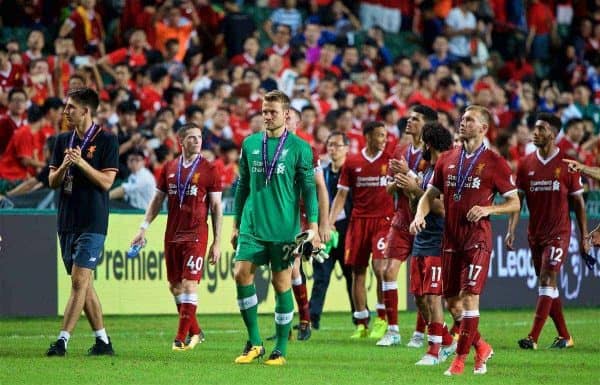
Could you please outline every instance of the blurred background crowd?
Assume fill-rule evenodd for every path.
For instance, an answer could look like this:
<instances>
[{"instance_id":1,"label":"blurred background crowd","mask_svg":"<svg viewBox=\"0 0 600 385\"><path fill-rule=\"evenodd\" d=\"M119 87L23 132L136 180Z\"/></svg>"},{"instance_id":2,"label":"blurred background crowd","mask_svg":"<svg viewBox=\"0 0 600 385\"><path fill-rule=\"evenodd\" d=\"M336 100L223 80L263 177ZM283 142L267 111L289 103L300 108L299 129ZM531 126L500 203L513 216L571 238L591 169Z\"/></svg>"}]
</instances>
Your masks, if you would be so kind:
<instances>
[{"instance_id":1,"label":"blurred background crowd","mask_svg":"<svg viewBox=\"0 0 600 385\"><path fill-rule=\"evenodd\" d=\"M203 127L203 156L219 164L223 185L228 189L235 183L240 144L248 134L262 130L261 99L265 92L279 88L288 94L302 118L296 133L308 141L327 162L325 140L333 130L345 132L351 140L350 153L357 153L363 145L362 124L375 118L386 122L389 148L408 138L403 134L409 106L421 103L437 110L442 124L453 132L462 109L473 102L490 108L496 122L487 134L487 142L515 167L522 156L534 150L530 134L536 111L556 113L564 122L558 145L569 155L589 165L600 166L600 0L370 0L366 1L314 0L162 0L0 0L0 206L10 207L24 194L31 197L16 206L43 207L47 185L48 162L56 134L68 130L61 116L64 98L69 89L84 86L95 88L102 97L96 121L119 137L120 169L111 197L117 207L144 209L154 188L154 179L164 164L178 154L177 129L186 122L195 122ZM593 194L600 186L586 180L588 191Z\"/></svg>"}]
</instances>

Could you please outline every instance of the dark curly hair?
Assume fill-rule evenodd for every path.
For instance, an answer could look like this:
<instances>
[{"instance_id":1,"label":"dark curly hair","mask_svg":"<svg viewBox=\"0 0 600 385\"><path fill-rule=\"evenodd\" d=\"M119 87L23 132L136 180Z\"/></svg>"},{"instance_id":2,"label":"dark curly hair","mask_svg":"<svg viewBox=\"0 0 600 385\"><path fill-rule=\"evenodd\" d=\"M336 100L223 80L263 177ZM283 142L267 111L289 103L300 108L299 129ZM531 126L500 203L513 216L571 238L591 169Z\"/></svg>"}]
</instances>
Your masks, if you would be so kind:
<instances>
[{"instance_id":1,"label":"dark curly hair","mask_svg":"<svg viewBox=\"0 0 600 385\"><path fill-rule=\"evenodd\" d=\"M452 148L453 142L452 134L441 124L437 122L429 122L424 125L423 130L422 138L423 142L431 147L437 151L441 152L446 151Z\"/></svg>"}]
</instances>

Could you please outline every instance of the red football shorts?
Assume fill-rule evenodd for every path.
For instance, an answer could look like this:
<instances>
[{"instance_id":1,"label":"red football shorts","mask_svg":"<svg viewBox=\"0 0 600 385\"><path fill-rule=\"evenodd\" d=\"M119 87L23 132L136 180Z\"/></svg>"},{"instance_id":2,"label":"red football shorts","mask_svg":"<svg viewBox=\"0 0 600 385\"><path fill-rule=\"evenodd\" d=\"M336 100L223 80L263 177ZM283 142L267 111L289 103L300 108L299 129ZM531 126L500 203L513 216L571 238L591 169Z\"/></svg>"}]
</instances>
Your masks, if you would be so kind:
<instances>
[{"instance_id":1,"label":"red football shorts","mask_svg":"<svg viewBox=\"0 0 600 385\"><path fill-rule=\"evenodd\" d=\"M548 271L559 272L564 260L568 255L568 250L570 239L567 237L541 242L537 242L533 239L529 239L530 248L531 250L533 263L537 276L539 276L541 270Z\"/></svg>"},{"instance_id":2,"label":"red football shorts","mask_svg":"<svg viewBox=\"0 0 600 385\"><path fill-rule=\"evenodd\" d=\"M352 217L350 221L346 236L345 249L345 264L352 266L363 267L368 267L369 257L372 253L374 259L383 259L386 242L386 238L390 225L390 219L386 217L384 218L356 218Z\"/></svg>"},{"instance_id":3,"label":"red football shorts","mask_svg":"<svg viewBox=\"0 0 600 385\"><path fill-rule=\"evenodd\" d=\"M399 260L402 262L406 261L410 255L412 248L414 236L408 232L399 230L399 229L393 226L390 226L387 236L387 244L384 253L385 258L390 258Z\"/></svg>"},{"instance_id":4,"label":"red football shorts","mask_svg":"<svg viewBox=\"0 0 600 385\"><path fill-rule=\"evenodd\" d=\"M467 293L479 295L483 289L487 278L491 255L491 251L484 248L479 246L463 251L443 251L442 256L442 271L443 293L444 297L449 298L459 295L461 290Z\"/></svg>"},{"instance_id":5,"label":"red football shorts","mask_svg":"<svg viewBox=\"0 0 600 385\"><path fill-rule=\"evenodd\" d=\"M442 295L442 278L441 274L442 268L441 256L412 256L410 263L410 292L416 296L431 295Z\"/></svg>"},{"instance_id":6,"label":"red football shorts","mask_svg":"<svg viewBox=\"0 0 600 385\"><path fill-rule=\"evenodd\" d=\"M189 280L194 280L199 282L202 276L204 257L206 253L207 244L199 242L167 242L165 249L165 258L168 281L173 284L180 282L184 279Z\"/></svg>"}]
</instances>

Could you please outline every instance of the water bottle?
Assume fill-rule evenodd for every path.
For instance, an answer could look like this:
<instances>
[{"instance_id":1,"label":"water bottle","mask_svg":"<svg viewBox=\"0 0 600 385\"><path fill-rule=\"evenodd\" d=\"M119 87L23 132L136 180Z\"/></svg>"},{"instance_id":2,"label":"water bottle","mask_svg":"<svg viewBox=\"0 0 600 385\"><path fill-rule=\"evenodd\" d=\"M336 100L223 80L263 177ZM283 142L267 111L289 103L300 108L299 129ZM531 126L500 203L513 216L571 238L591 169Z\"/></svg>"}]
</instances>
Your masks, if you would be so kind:
<instances>
[{"instance_id":1,"label":"water bottle","mask_svg":"<svg viewBox=\"0 0 600 385\"><path fill-rule=\"evenodd\" d=\"M142 242L131 245L126 254L128 258L134 258L138 256L141 249L145 246L146 242L145 238Z\"/></svg>"}]
</instances>

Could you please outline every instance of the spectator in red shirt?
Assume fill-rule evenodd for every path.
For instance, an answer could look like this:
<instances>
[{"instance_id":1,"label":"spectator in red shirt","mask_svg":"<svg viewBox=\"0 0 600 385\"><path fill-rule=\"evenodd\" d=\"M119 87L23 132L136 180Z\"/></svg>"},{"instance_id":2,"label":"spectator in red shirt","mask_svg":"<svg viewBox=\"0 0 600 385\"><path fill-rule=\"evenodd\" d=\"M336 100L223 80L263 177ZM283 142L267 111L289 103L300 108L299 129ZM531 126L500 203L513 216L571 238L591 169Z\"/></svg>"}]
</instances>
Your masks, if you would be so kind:
<instances>
[{"instance_id":1,"label":"spectator in red shirt","mask_svg":"<svg viewBox=\"0 0 600 385\"><path fill-rule=\"evenodd\" d=\"M337 79L341 79L342 75L340 68L333 64L333 62L336 56L336 48L334 44L330 43L326 43L321 47L320 54L318 62L313 64L309 66L309 69L306 75L311 79L319 80L324 78L327 75L334 75Z\"/></svg>"},{"instance_id":2,"label":"spectator in red shirt","mask_svg":"<svg viewBox=\"0 0 600 385\"><path fill-rule=\"evenodd\" d=\"M499 73L499 77L505 80L520 81L524 81L534 76L534 69L532 65L528 61L527 63L525 52L519 51L514 58L507 60L504 65L501 69Z\"/></svg>"},{"instance_id":3,"label":"spectator in red shirt","mask_svg":"<svg viewBox=\"0 0 600 385\"><path fill-rule=\"evenodd\" d=\"M551 36L557 33L556 28L557 26L552 11L549 6L538 0L531 0L531 4L527 12L527 23L529 30L526 42L526 50L532 59L537 60L545 60L550 58L550 54Z\"/></svg>"},{"instance_id":4,"label":"spectator in red shirt","mask_svg":"<svg viewBox=\"0 0 600 385\"><path fill-rule=\"evenodd\" d=\"M235 66L240 66L245 69L251 67L253 67L256 63L256 57L258 53L260 48L259 43L257 37L251 36L245 39L243 50L244 49L243 53L236 55L230 60L230 63Z\"/></svg>"},{"instance_id":5,"label":"spectator in red shirt","mask_svg":"<svg viewBox=\"0 0 600 385\"><path fill-rule=\"evenodd\" d=\"M70 76L75 73L75 67L70 63L75 51L73 40L71 37L59 38L54 41L55 55L51 55L47 59L49 66L49 70L53 78L55 91L58 97L64 98L67 93L69 80Z\"/></svg>"},{"instance_id":6,"label":"spectator in red shirt","mask_svg":"<svg viewBox=\"0 0 600 385\"><path fill-rule=\"evenodd\" d=\"M424 105L433 109L437 109L437 104L433 97L433 95L437 87L437 81L435 75L432 71L428 70L424 70L419 74L418 81L419 86L411 95L408 100L409 105L419 104Z\"/></svg>"},{"instance_id":7,"label":"spectator in red shirt","mask_svg":"<svg viewBox=\"0 0 600 385\"><path fill-rule=\"evenodd\" d=\"M265 53L270 56L271 55L276 54L286 59L287 65L289 67L289 61L291 54L291 48L289 44L291 37L291 26L284 24L278 24L275 29L275 33L271 35L274 44L270 47L265 50Z\"/></svg>"},{"instance_id":8,"label":"spectator in red shirt","mask_svg":"<svg viewBox=\"0 0 600 385\"><path fill-rule=\"evenodd\" d=\"M149 73L151 84L148 85L141 89L139 96L140 104L138 112L138 122L152 118L163 105L162 99L164 90L168 89L170 80L167 71L163 66L158 65L153 67L149 71Z\"/></svg>"},{"instance_id":9,"label":"spectator in red shirt","mask_svg":"<svg viewBox=\"0 0 600 385\"><path fill-rule=\"evenodd\" d=\"M30 63L30 70L25 80L25 89L28 94L30 101L38 105L42 106L47 98L55 96L53 81L52 77L49 71L49 66L46 60L42 58L38 59L33 59Z\"/></svg>"},{"instance_id":10,"label":"spectator in red shirt","mask_svg":"<svg viewBox=\"0 0 600 385\"><path fill-rule=\"evenodd\" d=\"M147 63L145 51L148 47L145 31L136 28L131 34L129 41L129 46L125 48L120 48L104 56L98 60L97 64L101 66L104 71L114 78L117 77L113 69L115 65L123 63L127 64L131 68L137 68L145 66Z\"/></svg>"},{"instance_id":11,"label":"spectator in red shirt","mask_svg":"<svg viewBox=\"0 0 600 385\"><path fill-rule=\"evenodd\" d=\"M45 39L43 33L38 30L32 30L29 34L27 41L27 45L28 49L21 55L22 59L22 64L24 68L28 68L32 60L38 59L42 59L44 56L42 52L45 43Z\"/></svg>"},{"instance_id":12,"label":"spectator in red shirt","mask_svg":"<svg viewBox=\"0 0 600 385\"><path fill-rule=\"evenodd\" d=\"M564 130L564 135L557 144L561 151L570 157L578 161L583 161L582 157L580 144L585 134L585 128L583 120L579 118L571 118L566 124Z\"/></svg>"},{"instance_id":13,"label":"spectator in red shirt","mask_svg":"<svg viewBox=\"0 0 600 385\"><path fill-rule=\"evenodd\" d=\"M458 111L456 111L455 104L453 98L456 92L456 83L450 75L439 80L437 90L434 99L437 105L437 109L449 113L454 119L458 118Z\"/></svg>"},{"instance_id":14,"label":"spectator in red shirt","mask_svg":"<svg viewBox=\"0 0 600 385\"><path fill-rule=\"evenodd\" d=\"M23 117L25 112L28 98L26 92L22 89L18 88L14 88L9 92L8 99L8 113L0 119L0 155L2 155L6 149L9 142L16 130L26 123L26 121Z\"/></svg>"},{"instance_id":15,"label":"spectator in red shirt","mask_svg":"<svg viewBox=\"0 0 600 385\"><path fill-rule=\"evenodd\" d=\"M46 138L50 136L54 136L61 132L61 124L63 119L63 115L62 113L64 105L62 99L55 97L51 97L46 99L43 106L44 116L44 125L40 131Z\"/></svg>"},{"instance_id":16,"label":"spectator in red shirt","mask_svg":"<svg viewBox=\"0 0 600 385\"><path fill-rule=\"evenodd\" d=\"M18 184L29 176L35 175L37 169L42 168L45 164L43 160L43 145L36 140L36 136L41 128L43 121L43 113L41 108L37 105L33 105L27 110L28 124L23 125L16 130L11 138L5 151L0 158L0 194L5 192Z\"/></svg>"},{"instance_id":17,"label":"spectator in red shirt","mask_svg":"<svg viewBox=\"0 0 600 385\"><path fill-rule=\"evenodd\" d=\"M0 44L0 106L4 104L5 105L7 94L13 87L22 87L23 83L23 68L19 65L12 64L9 59L8 50L4 44Z\"/></svg>"},{"instance_id":18,"label":"spectator in red shirt","mask_svg":"<svg viewBox=\"0 0 600 385\"><path fill-rule=\"evenodd\" d=\"M76 50L79 55L91 55L97 57L105 56L105 48L104 44L105 34L100 16L95 10L96 0L81 0L80 3L62 25L59 31L59 37L65 37L70 34L72 35Z\"/></svg>"}]
</instances>

